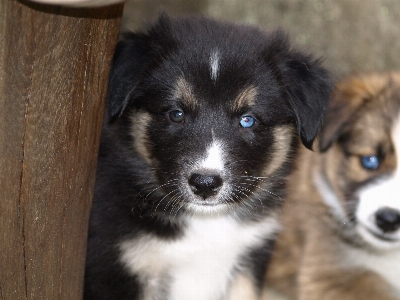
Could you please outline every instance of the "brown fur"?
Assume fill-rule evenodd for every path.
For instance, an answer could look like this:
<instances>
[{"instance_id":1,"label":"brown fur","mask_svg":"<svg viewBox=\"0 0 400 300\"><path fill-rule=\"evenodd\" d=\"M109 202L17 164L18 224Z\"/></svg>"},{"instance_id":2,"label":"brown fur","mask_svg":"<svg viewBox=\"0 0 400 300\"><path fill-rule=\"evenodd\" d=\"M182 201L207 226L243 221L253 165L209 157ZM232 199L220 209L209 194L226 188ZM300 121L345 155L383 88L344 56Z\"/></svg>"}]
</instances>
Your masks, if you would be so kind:
<instances>
[{"instance_id":1,"label":"brown fur","mask_svg":"<svg viewBox=\"0 0 400 300\"><path fill-rule=\"evenodd\" d=\"M250 86L241 91L237 97L234 102L234 111L239 111L243 109L244 108L251 107L255 102L258 93L256 87L252 86Z\"/></svg>"},{"instance_id":2,"label":"brown fur","mask_svg":"<svg viewBox=\"0 0 400 300\"><path fill-rule=\"evenodd\" d=\"M391 293L391 289L381 277L374 273L365 269L348 268L342 256L348 247L369 247L350 233L345 224L339 222L332 212L322 200L315 184L315 176L325 176L347 212L351 209L351 203L347 203L345 196L356 185L376 175L375 172L388 172L397 167L393 145L390 138L390 127L399 110L400 84L400 73L374 74L366 76L356 76L337 84L320 137L320 145L322 153L309 151L305 149L300 151L296 170L289 179L287 199L283 211L283 228L278 238L274 256L272 260L267 278L268 285L293 299L306 300L354 300L358 299L369 300L393 300L398 299ZM386 157L379 171L367 171L360 166L359 155L371 155L379 144Z\"/></svg>"},{"instance_id":3,"label":"brown fur","mask_svg":"<svg viewBox=\"0 0 400 300\"><path fill-rule=\"evenodd\" d=\"M274 151L273 156L274 158L267 167L264 169L263 176L268 176L272 174L278 170L282 165L290 159L292 154L293 154L290 150L290 142L291 144L290 136L292 136L294 132L293 127L286 125L282 125L274 128Z\"/></svg>"},{"instance_id":4,"label":"brown fur","mask_svg":"<svg viewBox=\"0 0 400 300\"><path fill-rule=\"evenodd\" d=\"M229 298L226 300L254 300L259 299L259 297L258 293L254 288L254 284L253 286L252 281L249 277L242 275L241 275L236 278L235 279L230 289L229 294Z\"/></svg>"},{"instance_id":5,"label":"brown fur","mask_svg":"<svg viewBox=\"0 0 400 300\"><path fill-rule=\"evenodd\" d=\"M193 110L197 109L196 108L199 104L196 98L192 89L192 87L188 81L182 77L180 77L177 81L173 97L174 99L181 100L183 105L184 105Z\"/></svg>"},{"instance_id":6,"label":"brown fur","mask_svg":"<svg viewBox=\"0 0 400 300\"><path fill-rule=\"evenodd\" d=\"M140 155L150 164L152 163L151 155L148 149L147 133L146 129L151 123L151 115L144 111L137 111L137 113L133 114L132 120L131 133L135 138L133 147L137 152Z\"/></svg>"}]
</instances>

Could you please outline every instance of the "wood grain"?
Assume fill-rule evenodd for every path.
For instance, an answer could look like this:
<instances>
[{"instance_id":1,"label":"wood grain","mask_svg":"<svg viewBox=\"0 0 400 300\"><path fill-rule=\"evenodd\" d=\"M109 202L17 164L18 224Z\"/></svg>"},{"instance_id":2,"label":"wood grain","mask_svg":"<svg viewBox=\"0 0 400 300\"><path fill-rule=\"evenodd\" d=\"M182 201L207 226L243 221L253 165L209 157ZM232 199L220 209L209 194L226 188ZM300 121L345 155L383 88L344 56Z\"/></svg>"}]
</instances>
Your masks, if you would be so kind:
<instances>
[{"instance_id":1,"label":"wood grain","mask_svg":"<svg viewBox=\"0 0 400 300\"><path fill-rule=\"evenodd\" d=\"M122 5L95 9L75 9L6 0L0 3L0 299L80 299L82 294L88 218L93 190L97 154L107 83L108 72L112 55L118 36Z\"/></svg>"}]
</instances>

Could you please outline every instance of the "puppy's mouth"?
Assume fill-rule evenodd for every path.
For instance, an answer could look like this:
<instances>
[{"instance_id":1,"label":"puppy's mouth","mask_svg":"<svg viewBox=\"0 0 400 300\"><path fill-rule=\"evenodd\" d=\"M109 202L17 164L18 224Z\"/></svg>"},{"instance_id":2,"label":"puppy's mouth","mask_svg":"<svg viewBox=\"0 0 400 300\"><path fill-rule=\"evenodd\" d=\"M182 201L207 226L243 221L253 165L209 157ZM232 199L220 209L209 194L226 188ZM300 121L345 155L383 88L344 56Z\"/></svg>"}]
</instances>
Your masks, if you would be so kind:
<instances>
[{"instance_id":1,"label":"puppy's mouth","mask_svg":"<svg viewBox=\"0 0 400 300\"><path fill-rule=\"evenodd\" d=\"M192 197L194 198L190 201L186 202L185 206L188 211L197 215L199 214L202 215L212 215L216 214L218 215L227 213L231 209L231 205L229 203L222 201L219 197L215 197L204 199L202 199L198 197Z\"/></svg>"},{"instance_id":2,"label":"puppy's mouth","mask_svg":"<svg viewBox=\"0 0 400 300\"><path fill-rule=\"evenodd\" d=\"M373 223L363 224L365 223L360 222L357 227L358 227L358 232L363 238L367 242L371 245L379 249L390 249L394 247L400 247L400 229L388 232L384 231Z\"/></svg>"},{"instance_id":3,"label":"puppy's mouth","mask_svg":"<svg viewBox=\"0 0 400 300\"><path fill-rule=\"evenodd\" d=\"M367 227L365 227L365 230L370 233L370 234L376 238L386 242L394 242L392 243L399 242L400 240L400 238L399 237L395 237L391 236L388 234L381 232L379 232L376 230L371 229Z\"/></svg>"},{"instance_id":4,"label":"puppy's mouth","mask_svg":"<svg viewBox=\"0 0 400 300\"><path fill-rule=\"evenodd\" d=\"M188 211L197 214L205 214L205 215L226 213L231 209L234 202L229 196L229 184L223 176L217 172L194 172L187 177L187 183L184 188L186 190L185 205Z\"/></svg>"},{"instance_id":5,"label":"puppy's mouth","mask_svg":"<svg viewBox=\"0 0 400 300\"><path fill-rule=\"evenodd\" d=\"M382 206L374 207L363 205L365 206L360 205L356 215L357 221L357 231L366 242L378 249L390 249L394 247L400 246L400 210L396 207Z\"/></svg>"},{"instance_id":6,"label":"puppy's mouth","mask_svg":"<svg viewBox=\"0 0 400 300\"><path fill-rule=\"evenodd\" d=\"M193 198L195 199L192 201L190 202L196 205L207 206L214 206L224 204L218 197L212 197L214 198L203 199Z\"/></svg>"}]
</instances>

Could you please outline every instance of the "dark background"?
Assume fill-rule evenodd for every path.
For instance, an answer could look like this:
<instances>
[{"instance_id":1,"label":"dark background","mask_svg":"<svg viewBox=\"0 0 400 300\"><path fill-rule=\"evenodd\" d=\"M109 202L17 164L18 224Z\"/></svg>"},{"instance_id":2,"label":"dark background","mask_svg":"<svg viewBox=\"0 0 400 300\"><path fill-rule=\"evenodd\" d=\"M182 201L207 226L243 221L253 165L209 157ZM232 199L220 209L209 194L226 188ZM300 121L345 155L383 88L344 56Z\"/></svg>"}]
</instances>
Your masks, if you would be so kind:
<instances>
[{"instance_id":1,"label":"dark background","mask_svg":"<svg viewBox=\"0 0 400 300\"><path fill-rule=\"evenodd\" d=\"M288 32L293 42L301 48L323 58L325 66L329 68L336 78L357 72L374 71L386 71L399 69L400 61L400 0L394 0L231 0L131 0L126 3L122 26L122 30L136 30L144 26L156 17L159 11L163 10L173 15L192 14L202 15L244 23L256 24L266 29L281 27Z\"/></svg>"}]
</instances>

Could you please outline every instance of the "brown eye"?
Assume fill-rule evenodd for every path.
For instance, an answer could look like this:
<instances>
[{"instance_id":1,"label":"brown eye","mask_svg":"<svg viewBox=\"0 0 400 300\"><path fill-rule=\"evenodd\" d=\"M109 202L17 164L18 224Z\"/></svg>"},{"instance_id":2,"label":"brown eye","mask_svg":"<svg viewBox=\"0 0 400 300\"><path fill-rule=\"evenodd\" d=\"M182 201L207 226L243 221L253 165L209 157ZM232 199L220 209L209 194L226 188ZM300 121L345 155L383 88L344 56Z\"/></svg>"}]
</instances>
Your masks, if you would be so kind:
<instances>
[{"instance_id":1,"label":"brown eye","mask_svg":"<svg viewBox=\"0 0 400 300\"><path fill-rule=\"evenodd\" d=\"M182 123L184 120L184 113L182 111L178 110L174 110L174 111L169 112L169 117L172 122L178 123Z\"/></svg>"}]
</instances>

